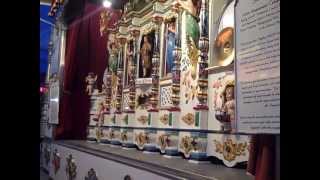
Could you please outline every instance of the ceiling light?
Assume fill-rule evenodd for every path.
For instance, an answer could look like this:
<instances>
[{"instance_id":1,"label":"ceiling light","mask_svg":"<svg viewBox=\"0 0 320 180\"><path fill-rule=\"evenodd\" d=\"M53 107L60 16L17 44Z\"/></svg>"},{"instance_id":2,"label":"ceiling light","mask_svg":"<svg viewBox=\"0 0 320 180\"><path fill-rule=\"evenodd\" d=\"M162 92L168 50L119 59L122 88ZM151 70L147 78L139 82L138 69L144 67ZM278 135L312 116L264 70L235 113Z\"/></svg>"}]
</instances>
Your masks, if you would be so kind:
<instances>
[{"instance_id":1,"label":"ceiling light","mask_svg":"<svg viewBox=\"0 0 320 180\"><path fill-rule=\"evenodd\" d=\"M103 2L103 6L107 8L111 7L112 3L108 0L104 0Z\"/></svg>"}]
</instances>

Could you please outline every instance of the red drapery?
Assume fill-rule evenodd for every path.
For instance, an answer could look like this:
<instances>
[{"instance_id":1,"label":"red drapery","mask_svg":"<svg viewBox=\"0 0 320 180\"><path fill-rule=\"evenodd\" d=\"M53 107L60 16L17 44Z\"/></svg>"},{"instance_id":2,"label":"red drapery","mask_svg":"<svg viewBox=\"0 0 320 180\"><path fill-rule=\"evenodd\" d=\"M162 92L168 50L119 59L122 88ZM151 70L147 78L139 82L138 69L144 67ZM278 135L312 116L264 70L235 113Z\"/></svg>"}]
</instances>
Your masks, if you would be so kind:
<instances>
[{"instance_id":1,"label":"red drapery","mask_svg":"<svg viewBox=\"0 0 320 180\"><path fill-rule=\"evenodd\" d=\"M275 180L276 178L276 174L277 168L276 163L276 136L274 135L253 135L251 139L250 152L247 169L247 172L252 175L255 176L255 180Z\"/></svg>"},{"instance_id":2,"label":"red drapery","mask_svg":"<svg viewBox=\"0 0 320 180\"><path fill-rule=\"evenodd\" d=\"M89 97L85 92L86 84L84 80L88 73L92 72L98 75L97 86L101 88L103 72L107 66L107 49L106 45L107 41L107 34L102 37L100 36L99 23L100 14L104 7L92 3L86 2L83 14L75 19L68 27L66 45L66 56L65 60L63 94L62 94L59 112L59 124L56 129L55 134L55 139L85 139L87 131L86 131L89 120L89 116L90 102ZM120 13L115 11L112 16L109 22L110 26L114 24L120 17Z\"/></svg>"}]
</instances>

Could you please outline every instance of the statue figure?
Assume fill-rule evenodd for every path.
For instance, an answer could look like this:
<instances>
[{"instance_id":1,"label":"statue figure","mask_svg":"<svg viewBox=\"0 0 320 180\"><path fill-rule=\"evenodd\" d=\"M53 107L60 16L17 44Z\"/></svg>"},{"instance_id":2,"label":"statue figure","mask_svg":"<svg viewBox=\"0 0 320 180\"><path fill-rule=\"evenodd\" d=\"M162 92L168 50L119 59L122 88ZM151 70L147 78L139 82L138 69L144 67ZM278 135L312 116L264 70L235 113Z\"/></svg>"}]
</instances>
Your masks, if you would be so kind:
<instances>
[{"instance_id":1,"label":"statue figure","mask_svg":"<svg viewBox=\"0 0 320 180\"><path fill-rule=\"evenodd\" d=\"M222 111L225 112L225 113L227 117L227 122L231 124L231 131L234 132L235 130L235 108L234 91L234 86L233 84L229 84L225 87L225 91L223 93L223 102Z\"/></svg>"},{"instance_id":2,"label":"statue figure","mask_svg":"<svg viewBox=\"0 0 320 180\"><path fill-rule=\"evenodd\" d=\"M152 59L151 57L152 53L152 47L147 36L144 36L143 39L143 44L141 50L141 56L143 71L143 77L147 77L147 72L151 69Z\"/></svg>"},{"instance_id":3,"label":"statue figure","mask_svg":"<svg viewBox=\"0 0 320 180\"><path fill-rule=\"evenodd\" d=\"M100 36L102 36L106 33L108 26L109 21L111 13L109 11L105 10L103 10L100 14L100 18L99 22L100 26Z\"/></svg>"},{"instance_id":4,"label":"statue figure","mask_svg":"<svg viewBox=\"0 0 320 180\"><path fill-rule=\"evenodd\" d=\"M117 69L118 55L118 46L116 41L116 37L115 34L110 34L108 38L108 42L107 47L109 55L108 60L108 69L107 67L106 71L114 73L116 73Z\"/></svg>"},{"instance_id":5,"label":"statue figure","mask_svg":"<svg viewBox=\"0 0 320 180\"><path fill-rule=\"evenodd\" d=\"M195 79L196 77L197 66L198 62L198 58L200 54L198 48L199 50L199 44L200 32L199 23L198 25L200 11L201 7L201 1L199 0L178 0L179 3L186 12L186 36L188 51L188 55L190 60L191 66L191 70L190 68L192 78Z\"/></svg>"},{"instance_id":6,"label":"statue figure","mask_svg":"<svg viewBox=\"0 0 320 180\"><path fill-rule=\"evenodd\" d=\"M133 54L133 50L132 43L131 41L128 45L127 51L127 55L128 61L127 59L128 64L127 69L127 83L128 85L130 81L131 82L132 79L133 81L133 77L135 73L134 74L134 69Z\"/></svg>"},{"instance_id":7,"label":"statue figure","mask_svg":"<svg viewBox=\"0 0 320 180\"><path fill-rule=\"evenodd\" d=\"M103 125L104 121L104 117L105 107L103 102L101 102L98 104L97 115L96 113L97 117L98 125L99 126Z\"/></svg>"},{"instance_id":8,"label":"statue figure","mask_svg":"<svg viewBox=\"0 0 320 180\"><path fill-rule=\"evenodd\" d=\"M117 69L118 54L118 50L115 42L113 42L108 46L109 56L109 60L108 58L109 64L108 62L109 68L109 72L116 73Z\"/></svg>"},{"instance_id":9,"label":"statue figure","mask_svg":"<svg viewBox=\"0 0 320 180\"><path fill-rule=\"evenodd\" d=\"M186 10L186 25L187 35L191 37L194 42L197 46L198 48L199 37L200 35L198 22L199 20L198 16L199 17L201 6L201 1L199 0L178 0L179 4Z\"/></svg>"},{"instance_id":10,"label":"statue figure","mask_svg":"<svg viewBox=\"0 0 320 180\"><path fill-rule=\"evenodd\" d=\"M92 95L94 88L95 83L97 79L97 75L94 76L94 73L90 72L86 78L87 88L86 86L86 91L90 97L90 95Z\"/></svg>"}]
</instances>

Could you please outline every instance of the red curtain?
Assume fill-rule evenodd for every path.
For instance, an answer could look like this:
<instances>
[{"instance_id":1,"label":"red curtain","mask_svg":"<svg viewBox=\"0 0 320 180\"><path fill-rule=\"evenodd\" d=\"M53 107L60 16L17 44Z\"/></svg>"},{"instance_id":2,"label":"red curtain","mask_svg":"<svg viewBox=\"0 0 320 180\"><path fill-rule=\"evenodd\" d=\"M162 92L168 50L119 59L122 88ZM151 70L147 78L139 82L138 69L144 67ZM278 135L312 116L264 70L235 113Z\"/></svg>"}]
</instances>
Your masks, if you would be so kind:
<instances>
[{"instance_id":1,"label":"red curtain","mask_svg":"<svg viewBox=\"0 0 320 180\"><path fill-rule=\"evenodd\" d=\"M247 169L247 172L252 175L255 176L255 180L275 180L276 178L276 170L277 172L276 165L276 136L274 135L253 135L251 139L250 148L250 152Z\"/></svg>"},{"instance_id":2,"label":"red curtain","mask_svg":"<svg viewBox=\"0 0 320 180\"><path fill-rule=\"evenodd\" d=\"M56 129L55 134L55 139L85 139L87 131L86 130L89 123L89 117L90 101L89 97L85 92L86 84L84 80L88 73L92 72L98 75L97 86L101 88L103 72L107 66L107 49L106 45L107 41L107 35L100 37L99 24L100 13L103 9L103 7L86 1L84 10L81 16L76 18L68 27L66 43L66 56L65 60L63 94L62 94L59 112L59 124ZM120 17L120 12L114 12L109 23L111 27Z\"/></svg>"}]
</instances>

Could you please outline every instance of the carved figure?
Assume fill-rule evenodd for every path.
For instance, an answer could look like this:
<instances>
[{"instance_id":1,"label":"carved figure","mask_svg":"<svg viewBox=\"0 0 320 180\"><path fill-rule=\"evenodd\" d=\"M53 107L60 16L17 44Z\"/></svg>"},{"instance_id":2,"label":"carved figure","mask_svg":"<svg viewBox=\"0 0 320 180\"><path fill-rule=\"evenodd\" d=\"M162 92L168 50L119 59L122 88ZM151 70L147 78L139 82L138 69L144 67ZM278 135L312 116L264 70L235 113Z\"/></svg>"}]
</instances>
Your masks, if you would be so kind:
<instances>
[{"instance_id":1,"label":"carved figure","mask_svg":"<svg viewBox=\"0 0 320 180\"><path fill-rule=\"evenodd\" d=\"M90 95L92 95L94 88L95 83L97 79L97 75L94 75L94 73L90 72L86 78L87 88L86 86L86 91L90 97Z\"/></svg>"}]
</instances>

